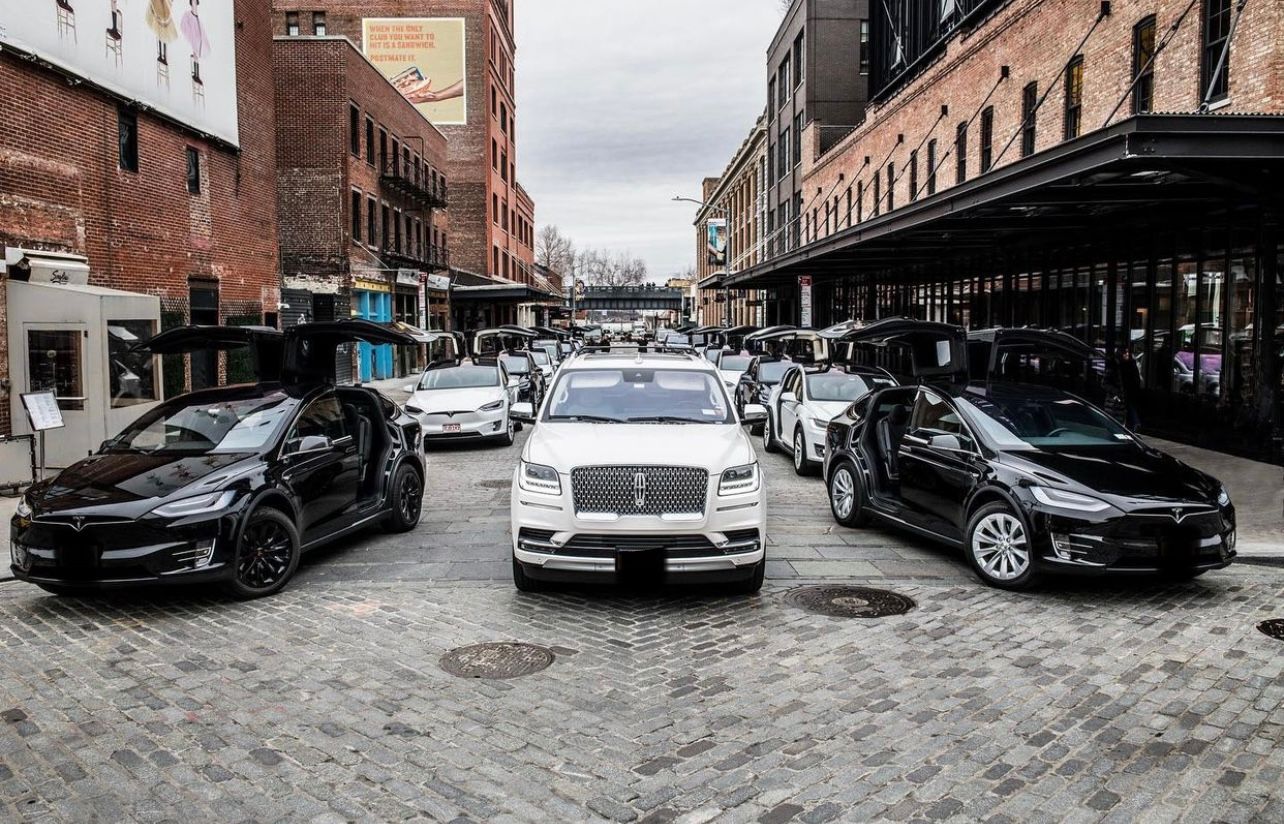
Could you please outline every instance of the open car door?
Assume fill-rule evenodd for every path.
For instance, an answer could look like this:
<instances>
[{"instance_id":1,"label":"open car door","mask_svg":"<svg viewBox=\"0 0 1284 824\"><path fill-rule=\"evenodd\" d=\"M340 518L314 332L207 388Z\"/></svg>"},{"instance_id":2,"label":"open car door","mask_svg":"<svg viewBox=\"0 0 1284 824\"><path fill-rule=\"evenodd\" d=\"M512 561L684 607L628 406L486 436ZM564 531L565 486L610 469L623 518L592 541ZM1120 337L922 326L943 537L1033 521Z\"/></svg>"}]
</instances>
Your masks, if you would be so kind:
<instances>
[{"instance_id":1,"label":"open car door","mask_svg":"<svg viewBox=\"0 0 1284 824\"><path fill-rule=\"evenodd\" d=\"M873 365L917 381L964 382L968 375L968 354L965 331L961 327L950 324L906 318L887 318L853 329L837 340L851 344L852 348L872 352Z\"/></svg>"},{"instance_id":2,"label":"open car door","mask_svg":"<svg viewBox=\"0 0 1284 824\"><path fill-rule=\"evenodd\" d=\"M752 353L777 357L786 357L801 364L827 361L829 357L829 341L821 337L820 333L812 329L803 329L792 326L776 326L745 336L745 348Z\"/></svg>"},{"instance_id":3,"label":"open car door","mask_svg":"<svg viewBox=\"0 0 1284 824\"><path fill-rule=\"evenodd\" d=\"M495 356L504 351L522 347L530 341L539 338L538 333L522 327L508 325L496 328L478 331L474 336L472 352L475 357L490 356Z\"/></svg>"},{"instance_id":4,"label":"open car door","mask_svg":"<svg viewBox=\"0 0 1284 824\"><path fill-rule=\"evenodd\" d=\"M285 357L286 335L277 329L263 326L230 326L196 325L174 328L160 333L133 346L133 350L158 355L182 355L205 351L226 352L248 349L252 360L252 370L258 382L275 382L281 380Z\"/></svg>"},{"instance_id":5,"label":"open car door","mask_svg":"<svg viewBox=\"0 0 1284 824\"><path fill-rule=\"evenodd\" d=\"M724 339L723 344L727 347L735 351L739 351L744 349L744 342L747 337L759 331L759 327L752 325L741 325L724 330Z\"/></svg>"},{"instance_id":6,"label":"open car door","mask_svg":"<svg viewBox=\"0 0 1284 824\"><path fill-rule=\"evenodd\" d=\"M329 383L334 381L337 349L340 345L361 342L373 345L418 345L416 339L409 334L383 324L363 319L346 319L337 321L305 323L290 328L285 334L285 365L282 371L282 381L294 383Z\"/></svg>"},{"instance_id":7,"label":"open car door","mask_svg":"<svg viewBox=\"0 0 1284 824\"><path fill-rule=\"evenodd\" d=\"M1108 400L1105 385L1105 357L1103 353L1072 335L1056 330L1016 328L996 328L968 333L967 341L971 378L988 384L1017 382L1050 386L1081 395L1100 405Z\"/></svg>"}]
</instances>

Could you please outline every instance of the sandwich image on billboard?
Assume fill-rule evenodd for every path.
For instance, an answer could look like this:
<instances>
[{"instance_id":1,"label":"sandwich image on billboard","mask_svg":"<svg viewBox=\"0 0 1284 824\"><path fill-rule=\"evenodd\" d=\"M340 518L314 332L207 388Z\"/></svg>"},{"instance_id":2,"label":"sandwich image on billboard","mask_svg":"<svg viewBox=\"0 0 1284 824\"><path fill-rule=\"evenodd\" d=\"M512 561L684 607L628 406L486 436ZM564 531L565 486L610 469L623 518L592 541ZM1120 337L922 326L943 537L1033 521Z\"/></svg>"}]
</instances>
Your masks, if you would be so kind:
<instances>
[{"instance_id":1,"label":"sandwich image on billboard","mask_svg":"<svg viewBox=\"0 0 1284 824\"><path fill-rule=\"evenodd\" d=\"M464 125L467 121L465 22L463 18L405 18L363 18L363 43L365 55L429 121L436 125Z\"/></svg>"},{"instance_id":2,"label":"sandwich image on billboard","mask_svg":"<svg viewBox=\"0 0 1284 824\"><path fill-rule=\"evenodd\" d=\"M725 219L709 219L706 224L707 236L707 265L717 267L725 267L727 260L727 223Z\"/></svg>"}]
</instances>

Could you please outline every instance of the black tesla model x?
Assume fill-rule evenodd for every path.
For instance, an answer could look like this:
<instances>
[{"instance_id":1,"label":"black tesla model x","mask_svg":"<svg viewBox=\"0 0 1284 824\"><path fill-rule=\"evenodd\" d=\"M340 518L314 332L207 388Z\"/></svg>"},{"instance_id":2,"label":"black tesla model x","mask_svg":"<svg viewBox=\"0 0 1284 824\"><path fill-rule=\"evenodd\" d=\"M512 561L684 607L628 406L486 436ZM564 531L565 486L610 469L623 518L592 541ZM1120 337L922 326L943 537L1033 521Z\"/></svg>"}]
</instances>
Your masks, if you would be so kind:
<instances>
[{"instance_id":1,"label":"black tesla model x","mask_svg":"<svg viewBox=\"0 0 1284 824\"><path fill-rule=\"evenodd\" d=\"M882 364L898 363L917 383L870 392L833 420L827 430L824 472L833 517L842 525L856 527L877 519L962 549L966 560L986 584L1007 589L1027 588L1043 573L1158 573L1185 579L1229 565L1235 556L1235 511L1223 484L1143 442L1104 412L1078 396L1056 388L993 379L967 380L965 334L958 326L890 318L850 332L845 340L875 353Z\"/></svg>"},{"instance_id":2,"label":"black tesla model x","mask_svg":"<svg viewBox=\"0 0 1284 824\"><path fill-rule=\"evenodd\" d=\"M365 320L302 324L286 332L254 327L188 327L166 331L139 347L156 354L249 348L260 382L195 392L160 403L90 456L27 491L10 526L13 575L59 595L119 586L219 582L238 598L254 598L278 592L295 572L301 554L336 538L376 524L397 532L413 530L421 515L424 472L420 425L391 401L369 388L332 386L337 346L356 341L374 344L413 344L408 336Z\"/></svg>"}]
</instances>

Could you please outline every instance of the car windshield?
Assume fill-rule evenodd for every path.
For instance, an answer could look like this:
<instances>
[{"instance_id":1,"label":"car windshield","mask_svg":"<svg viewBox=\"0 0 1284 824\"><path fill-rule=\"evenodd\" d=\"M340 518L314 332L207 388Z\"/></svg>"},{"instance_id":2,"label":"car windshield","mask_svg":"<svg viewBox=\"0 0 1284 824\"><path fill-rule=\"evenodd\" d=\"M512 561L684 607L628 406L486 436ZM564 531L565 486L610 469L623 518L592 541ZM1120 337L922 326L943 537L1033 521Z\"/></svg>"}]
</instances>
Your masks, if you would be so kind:
<instances>
[{"instance_id":1,"label":"car windshield","mask_svg":"<svg viewBox=\"0 0 1284 824\"><path fill-rule=\"evenodd\" d=\"M277 392L258 397L222 400L209 400L199 403L182 398L163 404L142 417L109 444L108 449L153 453L158 452L236 453L259 451L270 444L296 406L295 402L283 392Z\"/></svg>"},{"instance_id":2,"label":"car windshield","mask_svg":"<svg viewBox=\"0 0 1284 824\"><path fill-rule=\"evenodd\" d=\"M720 370L742 373L748 369L753 359L748 356L724 356L719 365Z\"/></svg>"},{"instance_id":3,"label":"car windshield","mask_svg":"<svg viewBox=\"0 0 1284 824\"><path fill-rule=\"evenodd\" d=\"M668 369L603 368L565 372L552 391L545 418L549 421L612 423L661 423L728 424L734 423L721 382L714 375L699 371Z\"/></svg>"},{"instance_id":4,"label":"car windshield","mask_svg":"<svg viewBox=\"0 0 1284 824\"><path fill-rule=\"evenodd\" d=\"M1076 398L1066 395L1036 397L993 393L988 396L966 394L960 406L973 423L1001 447L1011 449L1098 446L1115 446L1134 443L1132 436L1104 412Z\"/></svg>"},{"instance_id":5,"label":"car windshield","mask_svg":"<svg viewBox=\"0 0 1284 824\"><path fill-rule=\"evenodd\" d=\"M552 364L549 354L540 348L539 350L532 350L530 353L536 364L540 366L547 366Z\"/></svg>"},{"instance_id":6,"label":"car windshield","mask_svg":"<svg viewBox=\"0 0 1284 824\"><path fill-rule=\"evenodd\" d=\"M499 385L499 373L496 367L470 366L460 366L451 368L429 370L422 376L418 389L424 391L449 389L493 387Z\"/></svg>"},{"instance_id":7,"label":"car windshield","mask_svg":"<svg viewBox=\"0 0 1284 824\"><path fill-rule=\"evenodd\" d=\"M813 400L821 402L850 402L859 398L869 391L869 385L862 376L840 372L829 372L808 375L806 379L808 393Z\"/></svg>"},{"instance_id":8,"label":"car windshield","mask_svg":"<svg viewBox=\"0 0 1284 824\"><path fill-rule=\"evenodd\" d=\"M671 333L662 339L666 345L688 345L691 343L689 336L682 334Z\"/></svg>"},{"instance_id":9,"label":"car windshield","mask_svg":"<svg viewBox=\"0 0 1284 824\"><path fill-rule=\"evenodd\" d=\"M768 385L774 385L780 382L786 370L793 365L790 361L763 361L759 367L759 375L758 379L760 383Z\"/></svg>"},{"instance_id":10,"label":"car windshield","mask_svg":"<svg viewBox=\"0 0 1284 824\"><path fill-rule=\"evenodd\" d=\"M510 374L517 375L522 375L530 373L530 361L524 356L506 355L501 358L502 363L507 369Z\"/></svg>"}]
</instances>

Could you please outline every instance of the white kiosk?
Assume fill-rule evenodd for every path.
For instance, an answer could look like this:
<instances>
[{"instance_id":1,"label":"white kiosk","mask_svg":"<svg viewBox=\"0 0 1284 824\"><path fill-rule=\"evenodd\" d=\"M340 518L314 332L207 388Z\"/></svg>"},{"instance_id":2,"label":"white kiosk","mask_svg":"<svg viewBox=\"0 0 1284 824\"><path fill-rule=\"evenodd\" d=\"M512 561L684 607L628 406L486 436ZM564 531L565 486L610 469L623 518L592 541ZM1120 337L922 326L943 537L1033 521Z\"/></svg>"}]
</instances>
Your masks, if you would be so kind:
<instances>
[{"instance_id":1,"label":"white kiosk","mask_svg":"<svg viewBox=\"0 0 1284 824\"><path fill-rule=\"evenodd\" d=\"M89 261L82 256L32 250L5 248L11 416L15 435L32 431L21 398L23 394L53 389L66 426L48 441L47 461L51 468L63 468L80 459L164 398L158 358L131 353L130 346L159 332L160 302L158 297L88 285Z\"/></svg>"}]
</instances>

